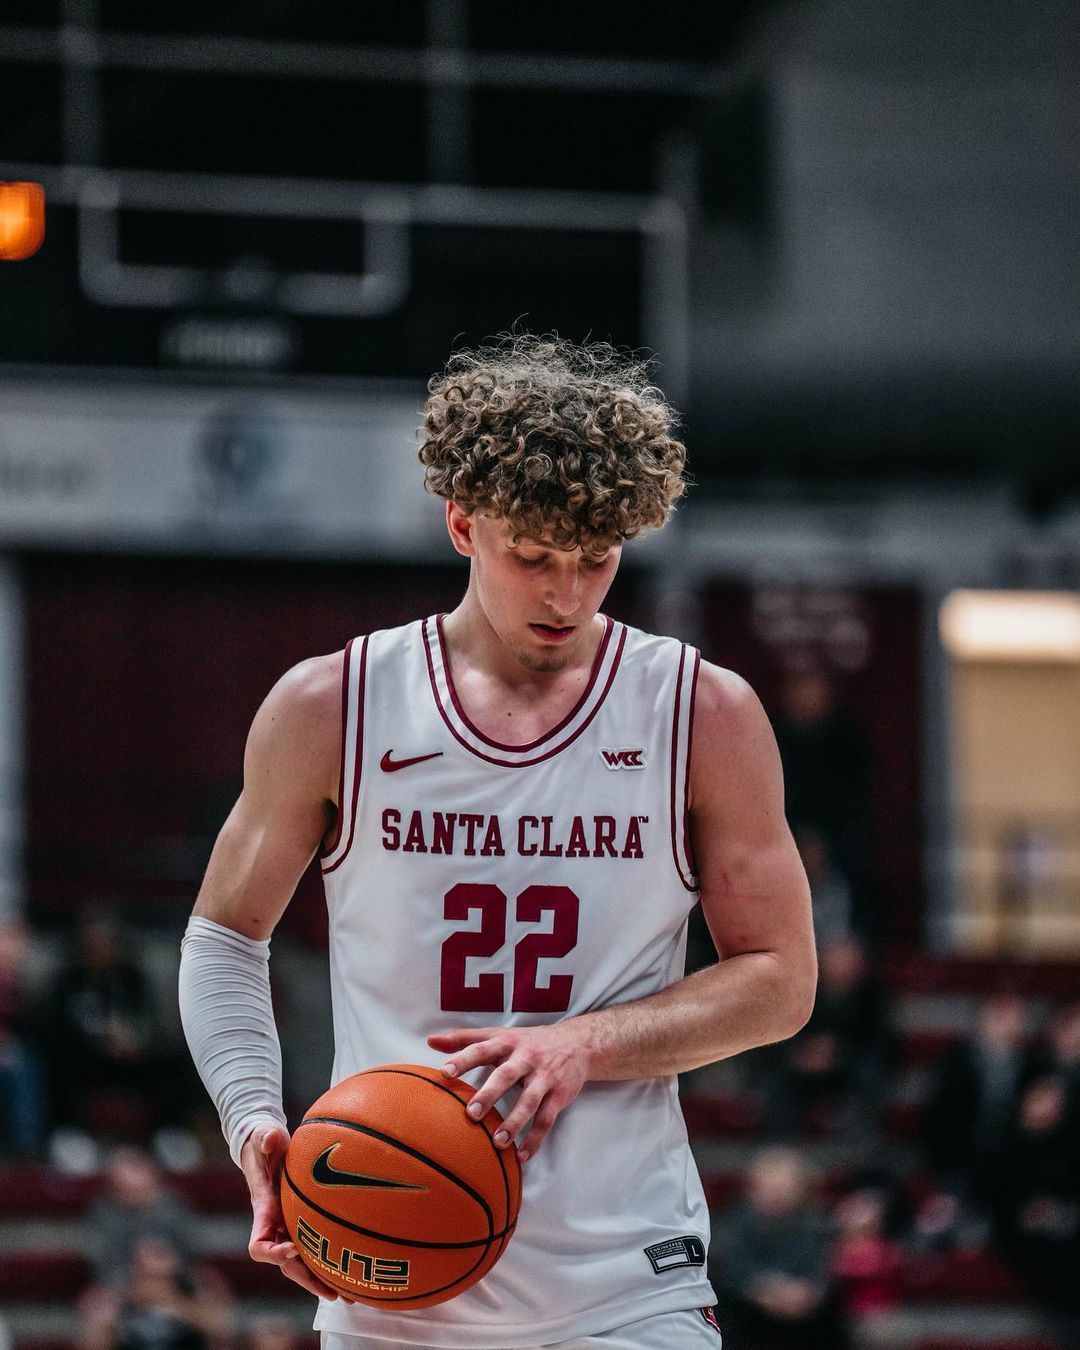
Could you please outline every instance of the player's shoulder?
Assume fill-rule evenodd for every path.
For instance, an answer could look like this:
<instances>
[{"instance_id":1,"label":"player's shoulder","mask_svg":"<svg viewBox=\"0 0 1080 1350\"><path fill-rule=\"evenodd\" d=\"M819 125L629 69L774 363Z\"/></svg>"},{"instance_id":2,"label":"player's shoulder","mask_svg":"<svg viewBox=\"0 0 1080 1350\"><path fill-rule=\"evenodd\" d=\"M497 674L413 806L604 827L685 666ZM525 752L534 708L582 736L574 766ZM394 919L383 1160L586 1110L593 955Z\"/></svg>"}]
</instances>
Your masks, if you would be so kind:
<instances>
[{"instance_id":1,"label":"player's shoulder","mask_svg":"<svg viewBox=\"0 0 1080 1350\"><path fill-rule=\"evenodd\" d=\"M270 689L253 722L251 742L283 751L293 747L306 756L337 755L341 729L342 687L346 649L332 653L307 658L287 670Z\"/></svg>"},{"instance_id":2,"label":"player's shoulder","mask_svg":"<svg viewBox=\"0 0 1080 1350\"><path fill-rule=\"evenodd\" d=\"M702 659L697 675L694 702L693 729L695 758L699 750L709 755L722 752L729 764L743 753L755 754L772 740L771 726L760 700L750 684L735 672Z\"/></svg>"},{"instance_id":3,"label":"player's shoulder","mask_svg":"<svg viewBox=\"0 0 1080 1350\"><path fill-rule=\"evenodd\" d=\"M285 672L274 686L269 695L281 709L300 717L317 717L321 715L331 715L340 720L341 692L346 648L332 653L310 657L298 663Z\"/></svg>"},{"instance_id":4,"label":"player's shoulder","mask_svg":"<svg viewBox=\"0 0 1080 1350\"><path fill-rule=\"evenodd\" d=\"M694 813L718 810L729 816L732 811L755 810L780 789L781 780L779 757L771 725L757 694L744 678L732 671L702 660L697 676L692 729L690 773L691 802Z\"/></svg>"},{"instance_id":5,"label":"player's shoulder","mask_svg":"<svg viewBox=\"0 0 1080 1350\"><path fill-rule=\"evenodd\" d=\"M736 720L752 716L761 706L760 701L752 687L743 677L731 670L702 659L697 674L695 697L696 708L709 716Z\"/></svg>"},{"instance_id":6,"label":"player's shoulder","mask_svg":"<svg viewBox=\"0 0 1080 1350\"><path fill-rule=\"evenodd\" d=\"M749 683L733 671L700 658L695 648L673 636L645 631L623 624L626 638L623 665L637 666L643 673L643 678L652 678L659 672L678 671L679 677L692 674L694 685L694 721L733 726L739 722L752 721L764 716L760 702Z\"/></svg>"}]
</instances>

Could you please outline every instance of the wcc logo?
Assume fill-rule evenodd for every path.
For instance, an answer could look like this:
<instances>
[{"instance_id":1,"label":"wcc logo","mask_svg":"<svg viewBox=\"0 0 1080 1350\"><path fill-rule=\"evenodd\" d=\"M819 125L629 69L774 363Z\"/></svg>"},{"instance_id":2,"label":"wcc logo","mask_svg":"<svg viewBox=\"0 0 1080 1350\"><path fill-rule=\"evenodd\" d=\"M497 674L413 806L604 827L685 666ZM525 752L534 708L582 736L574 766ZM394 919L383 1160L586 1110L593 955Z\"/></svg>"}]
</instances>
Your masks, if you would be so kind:
<instances>
[{"instance_id":1,"label":"wcc logo","mask_svg":"<svg viewBox=\"0 0 1080 1350\"><path fill-rule=\"evenodd\" d=\"M623 770L642 769L646 768L644 748L621 749L601 748L599 752L602 761L609 770Z\"/></svg>"}]
</instances>

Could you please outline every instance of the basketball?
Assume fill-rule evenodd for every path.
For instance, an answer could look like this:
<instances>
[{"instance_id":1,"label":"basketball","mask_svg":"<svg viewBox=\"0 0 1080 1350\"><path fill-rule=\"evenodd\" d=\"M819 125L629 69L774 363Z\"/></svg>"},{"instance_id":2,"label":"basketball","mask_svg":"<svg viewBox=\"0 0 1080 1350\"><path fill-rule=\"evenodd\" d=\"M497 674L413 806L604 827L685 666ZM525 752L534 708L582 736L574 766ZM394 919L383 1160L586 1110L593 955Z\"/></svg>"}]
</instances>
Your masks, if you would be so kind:
<instances>
[{"instance_id":1,"label":"basketball","mask_svg":"<svg viewBox=\"0 0 1080 1350\"><path fill-rule=\"evenodd\" d=\"M503 1121L494 1110L478 1123L465 1114L475 1089L420 1064L383 1065L346 1078L316 1100L292 1136L281 1176L281 1203L288 1231L303 1259L322 1282L366 1304L401 1309L421 1309L449 1300L478 1282L498 1261L514 1232L521 1198L520 1165L515 1148L498 1149L491 1138Z\"/></svg>"}]
</instances>

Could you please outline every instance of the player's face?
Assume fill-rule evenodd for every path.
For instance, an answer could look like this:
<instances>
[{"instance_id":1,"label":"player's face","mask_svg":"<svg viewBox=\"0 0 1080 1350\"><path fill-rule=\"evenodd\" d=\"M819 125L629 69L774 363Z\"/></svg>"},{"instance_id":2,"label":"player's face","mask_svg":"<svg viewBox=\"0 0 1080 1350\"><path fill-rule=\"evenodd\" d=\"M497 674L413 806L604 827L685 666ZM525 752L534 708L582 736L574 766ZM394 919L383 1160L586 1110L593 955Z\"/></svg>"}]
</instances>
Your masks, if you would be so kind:
<instances>
[{"instance_id":1,"label":"player's face","mask_svg":"<svg viewBox=\"0 0 1080 1350\"><path fill-rule=\"evenodd\" d=\"M482 517L478 513L469 519L472 543L473 575L471 583L488 624L520 664L537 671L556 671L565 667L596 637L594 621L617 570L621 555L621 543L600 552L560 548L547 537L515 539L507 521Z\"/></svg>"}]
</instances>

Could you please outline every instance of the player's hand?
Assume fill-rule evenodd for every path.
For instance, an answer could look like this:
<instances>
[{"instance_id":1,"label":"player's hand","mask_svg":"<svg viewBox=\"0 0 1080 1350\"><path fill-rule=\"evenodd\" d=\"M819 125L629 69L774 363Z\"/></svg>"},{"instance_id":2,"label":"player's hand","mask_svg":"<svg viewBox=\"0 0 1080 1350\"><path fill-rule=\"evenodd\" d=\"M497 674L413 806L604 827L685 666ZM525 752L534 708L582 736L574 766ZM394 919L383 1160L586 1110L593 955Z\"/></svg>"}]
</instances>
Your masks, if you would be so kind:
<instances>
[{"instance_id":1,"label":"player's hand","mask_svg":"<svg viewBox=\"0 0 1080 1350\"><path fill-rule=\"evenodd\" d=\"M253 1223L248 1252L253 1260L277 1265L284 1275L314 1295L332 1300L340 1298L347 1302L355 1301L322 1283L302 1260L286 1229L279 1199L280 1176L290 1136L282 1126L262 1125L254 1129L241 1150L241 1166L248 1185L253 1213Z\"/></svg>"},{"instance_id":2,"label":"player's hand","mask_svg":"<svg viewBox=\"0 0 1080 1350\"><path fill-rule=\"evenodd\" d=\"M534 1027L496 1027L456 1029L428 1036L428 1045L452 1056L441 1068L448 1077L460 1077L479 1066L495 1066L468 1106L469 1115L480 1120L509 1089L519 1085L521 1093L493 1139L498 1147L507 1147L532 1121L532 1127L518 1148L519 1159L526 1162L539 1148L560 1112L576 1099L589 1076L589 1052L580 1019L571 1019L551 1025Z\"/></svg>"}]
</instances>

